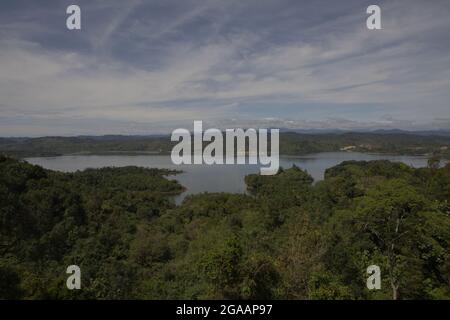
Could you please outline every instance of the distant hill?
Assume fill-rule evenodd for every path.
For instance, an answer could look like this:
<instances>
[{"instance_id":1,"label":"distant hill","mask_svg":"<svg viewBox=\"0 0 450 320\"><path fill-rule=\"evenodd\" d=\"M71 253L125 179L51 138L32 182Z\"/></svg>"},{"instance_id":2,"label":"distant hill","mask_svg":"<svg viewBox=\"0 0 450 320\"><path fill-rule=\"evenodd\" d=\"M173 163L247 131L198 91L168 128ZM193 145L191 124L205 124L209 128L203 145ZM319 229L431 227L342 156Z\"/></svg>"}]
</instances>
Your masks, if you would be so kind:
<instances>
[{"instance_id":1,"label":"distant hill","mask_svg":"<svg viewBox=\"0 0 450 320\"><path fill-rule=\"evenodd\" d=\"M287 155L300 155L319 152L336 151L342 150L378 153L407 154L437 154L450 159L449 149L450 145L450 131L426 131L414 132L398 130L380 130L369 132L349 132L343 131L325 132L314 130L304 130L300 132L295 132L282 129L280 136L280 153ZM175 142L170 142L170 135L140 136L108 135L104 136L49 137L29 138L0 138L0 153L21 158L39 156L55 156L69 154L122 154L127 153L134 154L138 153L169 154Z\"/></svg>"},{"instance_id":2,"label":"distant hill","mask_svg":"<svg viewBox=\"0 0 450 320\"><path fill-rule=\"evenodd\" d=\"M364 133L387 134L404 134L426 136L439 136L450 137L450 130L427 130L413 131L397 129L388 129L366 130L353 130L331 129L297 129L281 128L279 132L291 132L303 134L332 134L355 133Z\"/></svg>"}]
</instances>

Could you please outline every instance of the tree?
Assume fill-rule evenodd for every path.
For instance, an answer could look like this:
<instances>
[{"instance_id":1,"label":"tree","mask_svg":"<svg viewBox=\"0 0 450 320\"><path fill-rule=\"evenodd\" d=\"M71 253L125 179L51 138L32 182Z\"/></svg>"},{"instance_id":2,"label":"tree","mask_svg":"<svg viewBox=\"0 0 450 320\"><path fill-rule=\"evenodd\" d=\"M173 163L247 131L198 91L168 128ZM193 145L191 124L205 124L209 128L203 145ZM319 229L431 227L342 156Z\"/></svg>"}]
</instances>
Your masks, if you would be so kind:
<instances>
[{"instance_id":1,"label":"tree","mask_svg":"<svg viewBox=\"0 0 450 320\"><path fill-rule=\"evenodd\" d=\"M392 292L392 298L395 300L399 298L399 294L400 286L407 270L412 266L407 264L411 261L411 245L418 232L417 226L421 223L419 214L425 207L426 203L425 199L416 192L415 189L402 180L394 179L385 182L370 190L367 195L363 197L356 210L359 224L359 226L363 232L369 234L371 240L384 256L387 262L387 271Z\"/></svg>"},{"instance_id":2,"label":"tree","mask_svg":"<svg viewBox=\"0 0 450 320\"><path fill-rule=\"evenodd\" d=\"M435 170L439 168L440 166L440 160L441 160L439 155L435 154L429 158L427 162L428 168Z\"/></svg>"}]
</instances>

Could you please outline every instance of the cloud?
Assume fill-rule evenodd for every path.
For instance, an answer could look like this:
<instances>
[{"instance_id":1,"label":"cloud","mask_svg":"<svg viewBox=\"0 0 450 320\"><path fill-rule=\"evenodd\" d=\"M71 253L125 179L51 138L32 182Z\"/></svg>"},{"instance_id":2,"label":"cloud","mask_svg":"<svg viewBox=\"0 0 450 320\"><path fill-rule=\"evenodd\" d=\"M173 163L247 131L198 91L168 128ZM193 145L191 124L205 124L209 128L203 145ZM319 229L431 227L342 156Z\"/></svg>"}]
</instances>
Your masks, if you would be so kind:
<instances>
[{"instance_id":1,"label":"cloud","mask_svg":"<svg viewBox=\"0 0 450 320\"><path fill-rule=\"evenodd\" d=\"M365 2L351 0L324 7L322 2L304 1L190 1L145 2L137 0L128 2L118 1L81 2L86 28L77 35L54 27L59 10L51 5L39 8L40 19L36 19L28 6L20 2L20 9L6 8L1 12L14 12L14 21L1 14L2 30L0 34L0 120L0 135L40 133L48 130L49 134L84 133L95 134L96 126L80 126L83 121L111 124L111 133L124 130L128 122L132 126L148 124L149 132L163 130L161 125L155 130L156 123L164 123L165 131L194 119L205 120L219 124L237 117L242 125L253 123L289 127L397 127L408 128L433 126L437 118L444 118L450 110L450 45L448 38L450 7L446 1L390 1L381 3L383 30L371 32L365 28ZM66 123L65 127L51 125L51 120ZM42 129L37 129L37 122L42 123Z\"/></svg>"}]
</instances>

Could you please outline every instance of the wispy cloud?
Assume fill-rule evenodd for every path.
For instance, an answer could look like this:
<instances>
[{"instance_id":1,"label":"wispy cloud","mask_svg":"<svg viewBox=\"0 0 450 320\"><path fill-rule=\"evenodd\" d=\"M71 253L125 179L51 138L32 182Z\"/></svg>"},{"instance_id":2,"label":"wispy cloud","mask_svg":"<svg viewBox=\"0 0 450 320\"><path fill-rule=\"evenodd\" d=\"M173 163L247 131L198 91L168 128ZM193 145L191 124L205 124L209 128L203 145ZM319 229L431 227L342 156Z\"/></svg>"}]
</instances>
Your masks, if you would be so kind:
<instances>
[{"instance_id":1,"label":"wispy cloud","mask_svg":"<svg viewBox=\"0 0 450 320\"><path fill-rule=\"evenodd\" d=\"M334 127L350 128L373 127L430 128L450 112L450 42L448 37L450 8L448 1L396 1L382 2L383 31L369 31L365 27L367 1L341 1L337 4L324 6L320 1L168 1L117 1L81 2L85 27L80 33L71 33L64 28L65 10L61 4L56 7L50 3L36 11L25 2L1 4L0 61L0 135L50 134L90 133L95 134L100 126L81 126L82 122L101 123L103 128L110 126L111 133L129 132L128 126L143 129L148 123L148 132L168 131L195 118L223 124L235 117L234 123L290 127ZM51 121L58 121L66 126L51 125Z\"/></svg>"}]
</instances>

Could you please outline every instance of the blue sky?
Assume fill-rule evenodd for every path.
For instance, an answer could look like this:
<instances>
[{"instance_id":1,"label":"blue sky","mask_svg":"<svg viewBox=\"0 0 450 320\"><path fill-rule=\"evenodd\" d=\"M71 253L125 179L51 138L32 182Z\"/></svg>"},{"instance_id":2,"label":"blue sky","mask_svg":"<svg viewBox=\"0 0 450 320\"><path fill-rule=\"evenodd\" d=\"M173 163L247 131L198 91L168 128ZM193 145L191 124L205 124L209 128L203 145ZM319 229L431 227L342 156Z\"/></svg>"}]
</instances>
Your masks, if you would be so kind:
<instances>
[{"instance_id":1,"label":"blue sky","mask_svg":"<svg viewBox=\"0 0 450 320\"><path fill-rule=\"evenodd\" d=\"M139 0L43 1L1 0L0 5L0 136L29 136L97 134L138 134L167 133L179 127L191 128L193 120L202 120L210 127L250 127L373 129L378 128L423 129L450 129L450 0L404 0L400 1L330 0L179 0L149 1ZM82 31L66 30L66 6L77 3L82 9ZM366 8L371 4L378 4L382 10L382 30L366 30Z\"/></svg>"}]
</instances>

